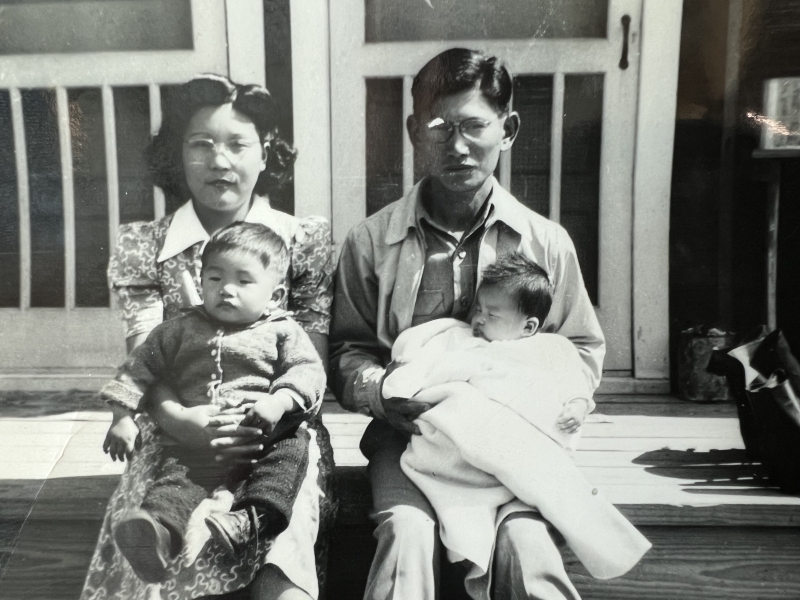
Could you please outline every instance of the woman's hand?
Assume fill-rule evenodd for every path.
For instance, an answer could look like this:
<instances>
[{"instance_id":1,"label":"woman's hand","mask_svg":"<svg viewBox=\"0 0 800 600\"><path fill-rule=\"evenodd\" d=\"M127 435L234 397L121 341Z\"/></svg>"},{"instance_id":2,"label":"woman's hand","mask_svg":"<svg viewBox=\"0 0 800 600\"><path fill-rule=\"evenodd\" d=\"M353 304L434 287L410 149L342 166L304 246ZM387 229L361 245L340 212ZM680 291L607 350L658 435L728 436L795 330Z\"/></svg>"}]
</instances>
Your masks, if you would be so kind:
<instances>
[{"instance_id":1,"label":"woman's hand","mask_svg":"<svg viewBox=\"0 0 800 600\"><path fill-rule=\"evenodd\" d=\"M265 436L260 428L241 425L246 413L246 407L240 406L222 410L210 418L207 429L212 437L209 446L217 451L216 459L220 461L249 464L257 461L252 455L263 451Z\"/></svg>"},{"instance_id":2,"label":"woman's hand","mask_svg":"<svg viewBox=\"0 0 800 600\"><path fill-rule=\"evenodd\" d=\"M152 389L149 410L152 417L165 432L183 445L195 448L216 450L218 460L232 460L236 462L248 462L251 455L263 449L263 437L261 429L241 426L245 410L241 407L226 409L213 405L204 405L188 408L184 407L177 401L173 392L165 386L156 384Z\"/></svg>"}]
</instances>

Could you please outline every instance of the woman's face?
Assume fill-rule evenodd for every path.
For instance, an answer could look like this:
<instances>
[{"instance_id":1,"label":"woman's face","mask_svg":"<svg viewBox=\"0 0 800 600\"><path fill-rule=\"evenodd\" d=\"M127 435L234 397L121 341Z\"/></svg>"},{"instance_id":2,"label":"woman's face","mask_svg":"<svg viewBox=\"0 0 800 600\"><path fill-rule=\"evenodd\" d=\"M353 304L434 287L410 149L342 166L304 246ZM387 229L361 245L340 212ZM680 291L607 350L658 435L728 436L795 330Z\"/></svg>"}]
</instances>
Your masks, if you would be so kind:
<instances>
[{"instance_id":1,"label":"woman's face","mask_svg":"<svg viewBox=\"0 0 800 600\"><path fill-rule=\"evenodd\" d=\"M190 120L183 140L183 163L186 180L194 201L206 209L222 212L236 212L249 203L256 183L260 174L266 167L266 150L260 139L254 123L247 117L233 108L231 104L200 108Z\"/></svg>"}]
</instances>

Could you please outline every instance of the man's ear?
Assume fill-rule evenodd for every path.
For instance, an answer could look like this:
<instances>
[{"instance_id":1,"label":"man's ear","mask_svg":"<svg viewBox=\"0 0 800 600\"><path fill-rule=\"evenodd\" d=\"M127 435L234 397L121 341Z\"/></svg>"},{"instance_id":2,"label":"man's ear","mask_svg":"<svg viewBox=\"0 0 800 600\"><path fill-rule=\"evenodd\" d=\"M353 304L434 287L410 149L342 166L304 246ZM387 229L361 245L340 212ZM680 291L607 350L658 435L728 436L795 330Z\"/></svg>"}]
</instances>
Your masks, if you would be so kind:
<instances>
[{"instance_id":1,"label":"man's ear","mask_svg":"<svg viewBox=\"0 0 800 600\"><path fill-rule=\"evenodd\" d=\"M406 127L411 141L413 146L418 146L420 142L420 122L416 115L412 114L407 117L406 123Z\"/></svg>"},{"instance_id":2,"label":"man's ear","mask_svg":"<svg viewBox=\"0 0 800 600\"><path fill-rule=\"evenodd\" d=\"M501 152L511 148L519 132L520 126L520 118L517 112L513 111L505 118L504 129L504 136L501 145Z\"/></svg>"},{"instance_id":3,"label":"man's ear","mask_svg":"<svg viewBox=\"0 0 800 600\"><path fill-rule=\"evenodd\" d=\"M283 301L287 294L287 288L282 284L278 284L273 291L272 296L268 305L268 308L273 309L278 307Z\"/></svg>"},{"instance_id":4,"label":"man's ear","mask_svg":"<svg viewBox=\"0 0 800 600\"><path fill-rule=\"evenodd\" d=\"M526 319L526 321L523 330L523 337L529 337L533 335L538 331L540 323L538 318L534 317L530 317Z\"/></svg>"}]
</instances>

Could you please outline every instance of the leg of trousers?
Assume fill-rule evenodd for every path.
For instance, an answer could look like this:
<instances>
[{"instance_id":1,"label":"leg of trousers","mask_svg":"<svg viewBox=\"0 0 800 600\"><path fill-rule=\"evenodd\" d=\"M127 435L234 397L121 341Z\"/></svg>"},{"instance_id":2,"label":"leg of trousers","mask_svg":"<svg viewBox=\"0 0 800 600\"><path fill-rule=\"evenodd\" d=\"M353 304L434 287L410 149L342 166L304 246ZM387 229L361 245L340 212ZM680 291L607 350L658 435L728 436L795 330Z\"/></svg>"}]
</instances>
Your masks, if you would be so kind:
<instances>
[{"instance_id":1,"label":"leg of trousers","mask_svg":"<svg viewBox=\"0 0 800 600\"><path fill-rule=\"evenodd\" d=\"M237 482L241 477L241 472L232 473L228 486L236 492L232 510L255 507L262 520L263 533L268 537L275 537L287 528L292 515L292 510L307 471L309 456L309 445L310 437L307 428L296 428L271 445L264 456L260 457L255 465L245 471L246 478L242 481Z\"/></svg>"},{"instance_id":2,"label":"leg of trousers","mask_svg":"<svg viewBox=\"0 0 800 600\"><path fill-rule=\"evenodd\" d=\"M393 435L393 430L386 432L380 447L370 456L369 471L373 497L373 510L372 517L377 526L374 534L378 541L378 545L368 578L364 600L434 600L438 595L440 545L437 523L432 507L422 493L402 472L399 460L407 445L407 439L400 435Z\"/></svg>"},{"instance_id":3,"label":"leg of trousers","mask_svg":"<svg viewBox=\"0 0 800 600\"><path fill-rule=\"evenodd\" d=\"M209 491L225 481L225 469L214 460L213 454L189 450L179 447L171 447L164 450L155 478L146 492L141 508L147 511L171 530L177 536L176 543L181 544L191 513L208 495Z\"/></svg>"},{"instance_id":4,"label":"leg of trousers","mask_svg":"<svg viewBox=\"0 0 800 600\"><path fill-rule=\"evenodd\" d=\"M524 512L512 514L503 521L499 527L495 554L493 600L580 600L580 596L567 576L557 544L558 535L539 513Z\"/></svg>"}]
</instances>

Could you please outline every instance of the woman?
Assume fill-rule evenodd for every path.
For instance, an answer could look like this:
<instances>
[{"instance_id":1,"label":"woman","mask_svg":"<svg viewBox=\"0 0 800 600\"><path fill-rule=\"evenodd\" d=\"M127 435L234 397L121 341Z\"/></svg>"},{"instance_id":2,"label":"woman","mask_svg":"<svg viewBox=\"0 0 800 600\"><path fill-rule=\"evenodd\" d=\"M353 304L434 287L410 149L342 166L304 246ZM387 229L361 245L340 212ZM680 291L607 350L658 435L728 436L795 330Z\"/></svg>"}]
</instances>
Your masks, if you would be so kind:
<instances>
[{"instance_id":1,"label":"woman","mask_svg":"<svg viewBox=\"0 0 800 600\"><path fill-rule=\"evenodd\" d=\"M201 249L212 233L238 220L264 223L283 237L292 255L287 281L289 309L308 334L325 360L331 297L332 266L328 223L322 218L299 219L272 209L265 194L284 181L295 151L278 137L275 122L276 108L266 88L236 85L224 77L204 76L171 90L163 102L163 125L147 151L156 184L172 195L189 200L170 215L155 221L120 226L118 242L109 262L109 281L123 311L128 351L136 347L157 324L198 301ZM317 598L318 586L317 564L324 566L326 532L335 511L329 493L333 463L328 435L318 417L310 425L314 441L308 468L288 529L271 544L260 542L233 559L207 540L202 524L175 565L159 590L140 582L113 543L112 528L123 514L141 501L161 445L161 431L189 446L217 449L220 458L232 462L249 460L262 441L260 431L239 427L243 414L220 413L218 407L206 406L185 409L166 387L153 389L161 401L154 415L140 415L141 447L134 452L117 490L111 498L81 598L143 599L158 596L175 600L220 595L249 586L253 600L281 600ZM226 499L214 496L216 511Z\"/></svg>"}]
</instances>

